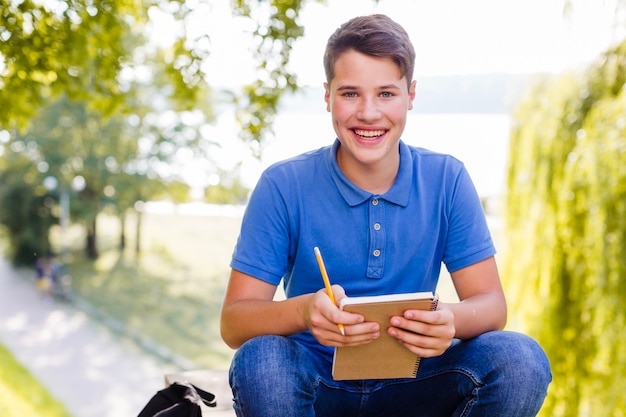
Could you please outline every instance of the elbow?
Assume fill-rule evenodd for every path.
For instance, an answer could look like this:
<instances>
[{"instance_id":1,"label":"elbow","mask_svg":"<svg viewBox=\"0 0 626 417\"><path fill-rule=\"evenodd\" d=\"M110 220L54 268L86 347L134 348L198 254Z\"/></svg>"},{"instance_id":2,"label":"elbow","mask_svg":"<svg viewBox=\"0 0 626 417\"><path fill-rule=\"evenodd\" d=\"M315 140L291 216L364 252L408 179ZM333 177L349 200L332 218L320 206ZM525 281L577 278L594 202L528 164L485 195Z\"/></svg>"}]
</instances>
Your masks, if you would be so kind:
<instances>
[{"instance_id":1,"label":"elbow","mask_svg":"<svg viewBox=\"0 0 626 417\"><path fill-rule=\"evenodd\" d=\"M221 335L222 339L226 344L226 345L232 349L237 349L244 343L238 339L233 333L222 324L220 330Z\"/></svg>"},{"instance_id":2,"label":"elbow","mask_svg":"<svg viewBox=\"0 0 626 417\"><path fill-rule=\"evenodd\" d=\"M222 339L226 344L226 345L232 349L237 349L243 344L235 338L230 336L226 331L225 333L222 329L221 334Z\"/></svg>"},{"instance_id":3,"label":"elbow","mask_svg":"<svg viewBox=\"0 0 626 417\"><path fill-rule=\"evenodd\" d=\"M508 318L508 314L506 302L503 300L502 304L499 310L499 314L495 314L496 319L494 324L495 326L495 330L503 330L506 326Z\"/></svg>"},{"instance_id":4,"label":"elbow","mask_svg":"<svg viewBox=\"0 0 626 417\"><path fill-rule=\"evenodd\" d=\"M222 318L222 320L220 324L220 335L222 339L226 344L229 348L235 349L237 348L231 335L224 323Z\"/></svg>"},{"instance_id":5,"label":"elbow","mask_svg":"<svg viewBox=\"0 0 626 417\"><path fill-rule=\"evenodd\" d=\"M237 349L244 343L237 336L236 331L232 331L237 327L231 324L222 310L222 314L220 318L220 334L222 339L226 344L226 345L232 349Z\"/></svg>"},{"instance_id":6,"label":"elbow","mask_svg":"<svg viewBox=\"0 0 626 417\"><path fill-rule=\"evenodd\" d=\"M487 322L490 328L486 329L487 331L492 330L503 330L506 326L508 317L507 304L504 293L500 292L499 293L491 294L488 299L487 306L487 311L489 319Z\"/></svg>"},{"instance_id":7,"label":"elbow","mask_svg":"<svg viewBox=\"0 0 626 417\"><path fill-rule=\"evenodd\" d=\"M507 322L507 318L505 314L504 316L495 323L495 330L503 330L506 326Z\"/></svg>"}]
</instances>

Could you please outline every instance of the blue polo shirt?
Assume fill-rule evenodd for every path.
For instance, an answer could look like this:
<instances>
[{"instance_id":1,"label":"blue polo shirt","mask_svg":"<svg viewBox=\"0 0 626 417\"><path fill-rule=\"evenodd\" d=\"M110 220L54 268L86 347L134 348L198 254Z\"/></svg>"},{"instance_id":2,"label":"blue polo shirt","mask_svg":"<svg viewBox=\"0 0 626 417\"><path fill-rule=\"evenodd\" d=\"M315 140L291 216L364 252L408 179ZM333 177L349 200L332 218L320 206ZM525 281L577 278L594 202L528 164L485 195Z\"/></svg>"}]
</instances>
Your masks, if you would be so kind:
<instances>
[{"instance_id":1,"label":"blue polo shirt","mask_svg":"<svg viewBox=\"0 0 626 417\"><path fill-rule=\"evenodd\" d=\"M340 143L337 139L334 144L272 165L262 175L252 194L243 219L241 230L231 261L231 268L278 286L282 279L287 298L317 291L324 286L313 249L319 246L332 284L340 284L349 296L373 295L435 290L442 263L452 272L493 256L495 250L477 192L463 164L454 157L399 143L400 165L396 180L391 189L382 195L372 194L357 187L341 171L334 156ZM308 344L319 345L308 332L294 337Z\"/></svg>"}]
</instances>

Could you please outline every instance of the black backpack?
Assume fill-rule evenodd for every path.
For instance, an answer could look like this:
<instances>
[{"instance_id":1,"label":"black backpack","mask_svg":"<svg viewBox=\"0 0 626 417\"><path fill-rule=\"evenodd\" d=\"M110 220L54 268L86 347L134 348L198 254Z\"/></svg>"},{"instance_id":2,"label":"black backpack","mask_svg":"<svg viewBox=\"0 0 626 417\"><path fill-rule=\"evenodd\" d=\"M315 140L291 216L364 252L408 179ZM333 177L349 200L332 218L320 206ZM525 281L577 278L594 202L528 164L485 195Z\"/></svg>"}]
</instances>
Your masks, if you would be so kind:
<instances>
[{"instance_id":1,"label":"black backpack","mask_svg":"<svg viewBox=\"0 0 626 417\"><path fill-rule=\"evenodd\" d=\"M181 383L175 382L166 388L157 392L150 400L138 415L138 417L202 417L202 412L200 405L202 403L210 407L216 407L215 395L188 383Z\"/></svg>"}]
</instances>

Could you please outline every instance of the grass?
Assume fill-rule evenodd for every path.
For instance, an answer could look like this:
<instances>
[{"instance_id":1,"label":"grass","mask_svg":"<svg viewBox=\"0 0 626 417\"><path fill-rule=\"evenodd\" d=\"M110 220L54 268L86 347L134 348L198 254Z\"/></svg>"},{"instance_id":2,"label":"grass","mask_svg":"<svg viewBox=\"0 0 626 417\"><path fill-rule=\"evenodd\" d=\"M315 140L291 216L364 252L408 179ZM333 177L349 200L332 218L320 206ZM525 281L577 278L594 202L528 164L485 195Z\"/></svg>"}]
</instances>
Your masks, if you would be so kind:
<instances>
[{"instance_id":1,"label":"grass","mask_svg":"<svg viewBox=\"0 0 626 417\"><path fill-rule=\"evenodd\" d=\"M236 217L188 216L145 213L142 217L141 240L141 253L136 255L134 242L135 218L127 224L128 246L122 253L117 247L120 225L116 218L104 215L98 219L100 257L94 264L75 255L71 268L74 291L103 314L124 325L129 333L142 335L164 346L176 355L188 359L200 367L226 369L234 352L224 344L219 335L219 313L228 278L230 257L238 234L241 219Z\"/></svg>"},{"instance_id":2,"label":"grass","mask_svg":"<svg viewBox=\"0 0 626 417\"><path fill-rule=\"evenodd\" d=\"M0 344L0 415L4 417L24 417L28 416L51 417L71 417L71 415L62 404L52 397L48 391L37 381L27 369L23 367L5 347Z\"/></svg>"}]
</instances>

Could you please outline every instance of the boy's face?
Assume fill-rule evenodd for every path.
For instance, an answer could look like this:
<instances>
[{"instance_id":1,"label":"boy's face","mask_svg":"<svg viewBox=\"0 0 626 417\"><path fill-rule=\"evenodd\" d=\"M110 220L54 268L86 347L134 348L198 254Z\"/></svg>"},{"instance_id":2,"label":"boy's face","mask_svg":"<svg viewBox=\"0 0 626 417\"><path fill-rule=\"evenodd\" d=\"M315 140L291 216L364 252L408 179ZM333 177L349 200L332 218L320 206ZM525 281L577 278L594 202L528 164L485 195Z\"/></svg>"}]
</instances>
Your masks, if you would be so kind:
<instances>
[{"instance_id":1,"label":"boy's face","mask_svg":"<svg viewBox=\"0 0 626 417\"><path fill-rule=\"evenodd\" d=\"M338 157L343 163L342 169L349 167L357 169L365 167L372 168L378 166L399 166L398 143L406 124L407 112L412 108L415 95L415 81L407 89L407 81L396 64L389 58L372 57L349 49L337 59L334 65L334 76L329 85L325 82L325 98L327 109L331 114L334 129L341 143Z\"/></svg>"}]
</instances>

